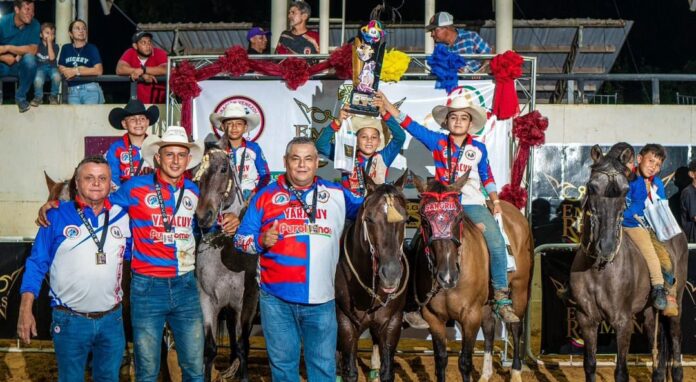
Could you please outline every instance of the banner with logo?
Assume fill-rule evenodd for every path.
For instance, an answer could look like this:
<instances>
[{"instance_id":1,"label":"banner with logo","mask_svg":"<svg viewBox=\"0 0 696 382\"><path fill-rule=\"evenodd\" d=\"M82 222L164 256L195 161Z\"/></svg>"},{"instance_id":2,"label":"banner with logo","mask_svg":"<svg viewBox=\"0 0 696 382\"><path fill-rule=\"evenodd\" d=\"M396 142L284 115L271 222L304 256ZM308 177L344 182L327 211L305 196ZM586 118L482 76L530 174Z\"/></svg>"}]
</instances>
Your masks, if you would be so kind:
<instances>
[{"instance_id":1,"label":"banner with logo","mask_svg":"<svg viewBox=\"0 0 696 382\"><path fill-rule=\"evenodd\" d=\"M284 171L282 159L286 145L293 137L301 135L314 137L337 116L340 108L339 94L344 83L350 84L350 81L330 80L312 80L295 91L289 90L281 80L210 80L199 82L202 91L199 97L194 99L193 130L194 138L205 138L210 141L217 139L224 133L213 126L209 119L211 112L220 113L228 103L240 103L252 112L260 114L260 126L247 134L247 138L258 143L263 150L271 171L276 173ZM432 81L413 81L381 84L380 88L394 104L418 122L435 131L441 130L431 116L432 107L446 103L447 97L445 91L435 89ZM491 165L499 188L509 181L510 162L509 149L509 124L496 123L494 116L489 120L484 128L475 133L488 148ZM414 150L414 146L423 146L419 143L412 143L409 134L404 145L403 157L398 159L392 166L403 169L408 167L423 177L432 176L428 171L434 171L432 157L419 150ZM495 86L491 80L481 81L460 81L461 89L486 109L490 111Z\"/></svg>"}]
</instances>

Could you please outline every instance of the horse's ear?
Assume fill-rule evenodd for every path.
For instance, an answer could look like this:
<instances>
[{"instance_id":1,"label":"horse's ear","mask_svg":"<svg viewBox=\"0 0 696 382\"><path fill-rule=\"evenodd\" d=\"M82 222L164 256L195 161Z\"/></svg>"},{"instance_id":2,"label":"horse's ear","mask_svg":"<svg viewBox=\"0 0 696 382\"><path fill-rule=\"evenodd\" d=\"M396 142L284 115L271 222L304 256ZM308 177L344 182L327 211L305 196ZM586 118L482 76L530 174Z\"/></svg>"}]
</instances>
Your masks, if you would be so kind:
<instances>
[{"instance_id":1,"label":"horse's ear","mask_svg":"<svg viewBox=\"0 0 696 382\"><path fill-rule=\"evenodd\" d=\"M468 170L465 174L460 177L452 184L447 187L449 191L455 191L459 192L465 184L468 181L471 170Z\"/></svg>"},{"instance_id":2,"label":"horse's ear","mask_svg":"<svg viewBox=\"0 0 696 382\"><path fill-rule=\"evenodd\" d=\"M594 163L596 163L603 157L603 153L599 145L594 145L591 150L591 157Z\"/></svg>"},{"instance_id":3,"label":"horse's ear","mask_svg":"<svg viewBox=\"0 0 696 382\"><path fill-rule=\"evenodd\" d=\"M625 165L629 164L627 163L632 163L634 159L634 153L632 149L630 148L625 148L621 153L619 157L620 162Z\"/></svg>"},{"instance_id":4,"label":"horse's ear","mask_svg":"<svg viewBox=\"0 0 696 382\"><path fill-rule=\"evenodd\" d=\"M49 194L52 190L56 183L51 177L47 175L46 171L44 170L45 179L47 187L49 191Z\"/></svg>"},{"instance_id":5,"label":"horse's ear","mask_svg":"<svg viewBox=\"0 0 696 382\"><path fill-rule=\"evenodd\" d=\"M378 186L368 174L364 170L361 166L359 169L363 174L363 179L365 179L366 190L368 194L369 193L373 192Z\"/></svg>"},{"instance_id":6,"label":"horse's ear","mask_svg":"<svg viewBox=\"0 0 696 382\"><path fill-rule=\"evenodd\" d=\"M393 185L401 191L403 191L405 185L408 178L412 176L412 174L410 170L406 170L397 180Z\"/></svg>"},{"instance_id":7,"label":"horse's ear","mask_svg":"<svg viewBox=\"0 0 696 382\"><path fill-rule=\"evenodd\" d=\"M412 174L414 183L419 193L422 193L426 191L427 187L427 185L425 181L419 176L415 174Z\"/></svg>"}]
</instances>

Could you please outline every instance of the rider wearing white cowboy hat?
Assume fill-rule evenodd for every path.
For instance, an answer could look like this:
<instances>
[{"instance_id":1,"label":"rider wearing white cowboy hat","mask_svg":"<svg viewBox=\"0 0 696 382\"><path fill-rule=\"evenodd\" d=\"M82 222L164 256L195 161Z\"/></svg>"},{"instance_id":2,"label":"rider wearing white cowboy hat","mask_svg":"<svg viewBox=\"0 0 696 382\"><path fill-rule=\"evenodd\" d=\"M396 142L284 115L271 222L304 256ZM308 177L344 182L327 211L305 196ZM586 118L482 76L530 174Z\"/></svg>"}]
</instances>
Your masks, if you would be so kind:
<instances>
[{"instance_id":1,"label":"rider wearing white cowboy hat","mask_svg":"<svg viewBox=\"0 0 696 382\"><path fill-rule=\"evenodd\" d=\"M445 184L451 184L468 172L470 176L461 191L461 201L465 214L476 224L482 223L485 227L483 234L489 249L491 264L491 282L493 286L495 303L494 308L496 312L506 323L519 322L519 318L514 313L509 296L507 273L507 255L505 243L499 226L486 206L486 197L480 189L484 187L493 205L495 214L502 213L495 183L488 160L488 154L484 144L474 139L470 131L479 131L486 121L486 111L476 103L472 93L460 90L450 96L446 105L436 106L432 111L433 117L449 134L433 131L423 126L400 111L379 91L375 98L375 105L379 106L384 120L396 120L414 137L422 143L432 152L435 165L435 178Z\"/></svg>"},{"instance_id":2,"label":"rider wearing white cowboy hat","mask_svg":"<svg viewBox=\"0 0 696 382\"><path fill-rule=\"evenodd\" d=\"M159 109L155 106L146 107L140 100L130 100L124 108L118 107L111 110L108 117L110 125L118 130L127 130L123 138L114 142L109 148L105 156L111 170L112 186L115 190L124 182L135 176L151 173L153 169L146 165L141 156L141 147L147 135L148 127L155 124L159 118Z\"/></svg>"},{"instance_id":3,"label":"rider wearing white cowboy hat","mask_svg":"<svg viewBox=\"0 0 696 382\"><path fill-rule=\"evenodd\" d=\"M405 141L405 134L396 121L386 123L391 137L391 141L386 135L381 120L369 117L353 116L349 119L350 126L357 139L357 152L355 160L355 166L352 172L342 172L342 185L359 196L365 196L366 186L362 174L366 174L377 184L382 184L386 181L389 168L399 153ZM331 142L336 132L340 129L342 121L348 119L349 113L342 109L338 120L334 120L331 124L322 130L316 141L316 145L320 154L330 158L334 158L335 144Z\"/></svg>"},{"instance_id":4,"label":"rider wearing white cowboy hat","mask_svg":"<svg viewBox=\"0 0 696 382\"><path fill-rule=\"evenodd\" d=\"M185 156L181 153L178 154L182 161L177 161L173 166L174 170L171 173L164 171L168 177L179 178L185 170L188 170L196 166L200 163L203 156L203 145L199 142L189 142L188 136L184 128L179 126L169 126L161 137L154 135L149 136L144 140L142 148L142 155L146 162L153 167L159 166L160 169L164 170L168 163L163 156L162 148L173 146L185 148L187 152Z\"/></svg>"},{"instance_id":5,"label":"rider wearing white cowboy hat","mask_svg":"<svg viewBox=\"0 0 696 382\"><path fill-rule=\"evenodd\" d=\"M244 136L260 126L260 116L252 111L247 107L238 103L230 103L219 113L212 113L209 119L214 126L225 132L217 144L219 148L227 152L232 166L236 169L237 177L245 199L249 199L255 193L270 183L271 175L268 165L261 148L256 142L246 140Z\"/></svg>"}]
</instances>

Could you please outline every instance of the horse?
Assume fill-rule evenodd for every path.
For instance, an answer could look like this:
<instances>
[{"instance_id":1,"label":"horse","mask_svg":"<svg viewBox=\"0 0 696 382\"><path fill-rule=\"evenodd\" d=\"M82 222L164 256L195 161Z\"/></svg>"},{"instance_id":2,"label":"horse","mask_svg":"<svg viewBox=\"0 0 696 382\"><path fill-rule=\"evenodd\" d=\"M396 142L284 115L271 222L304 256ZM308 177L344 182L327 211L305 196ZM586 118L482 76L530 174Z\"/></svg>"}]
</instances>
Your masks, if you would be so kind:
<instances>
[{"instance_id":1,"label":"horse","mask_svg":"<svg viewBox=\"0 0 696 382\"><path fill-rule=\"evenodd\" d=\"M200 299L204 320L205 342L204 356L206 381L210 381L214 360L217 354L216 330L218 326L218 317L222 309L227 307L226 321L231 347L230 368L223 373L223 377L233 377L238 371L241 381L248 381L248 365L249 339L258 304L259 289L256 280L257 256L241 253L234 248L232 238L226 236L221 232L208 232L203 235L197 247L196 273L198 282ZM199 226L203 229L211 228L222 213L233 213L241 218L245 204L237 177L237 171L230 163L226 152L218 148L211 148L205 154L202 163L194 179L199 183L200 197L196 212Z\"/></svg>"},{"instance_id":2,"label":"horse","mask_svg":"<svg viewBox=\"0 0 696 382\"><path fill-rule=\"evenodd\" d=\"M356 365L358 340L362 332L368 328L379 349L379 381L393 381L395 371L393 367L396 348L400 337L403 311L406 296L405 292L409 277L409 266L403 251L404 232L407 219L406 200L403 194L403 186L408 174L406 171L393 185L388 184L376 185L369 176L365 176L367 193L363 204L358 212L356 222L346 227L341 237L342 249L335 277L335 283L338 329L338 349L341 359L341 374L344 381L357 382L358 374Z\"/></svg>"},{"instance_id":3,"label":"horse","mask_svg":"<svg viewBox=\"0 0 696 382\"><path fill-rule=\"evenodd\" d=\"M571 267L570 284L572 295L577 305L576 314L584 344L584 360L583 364L586 382L595 380L598 325L605 319L616 331L617 358L614 376L616 381L628 381L628 372L626 358L634 325L633 314L642 313L644 321L644 329L650 341L659 341L659 362L653 364L652 381L665 381L667 364L672 362L671 375L674 381L682 381L680 311L679 317L661 317L655 323L655 313L650 300L650 282L648 270L638 248L628 235L624 235L621 225L625 206L625 197L629 189L630 171L626 164L633 161L633 150L618 143L606 156L597 144L591 150L592 163L583 210L583 226L581 242ZM677 302L681 302L686 279L688 249L685 234L678 234L666 244L676 271L677 285ZM654 335L654 325L660 326L662 335L656 339Z\"/></svg>"},{"instance_id":4,"label":"horse","mask_svg":"<svg viewBox=\"0 0 696 382\"><path fill-rule=\"evenodd\" d=\"M462 187L468 179L468 172L449 186L433 180L427 185L420 177L414 176L414 182L421 195L419 210L421 217L420 234L412 244L413 272L413 286L416 301L420 307L423 317L428 324L432 338L437 381L446 381L447 352L446 345L446 322L452 318L460 324L462 331L462 344L459 359L459 369L464 381L470 381L473 368L472 355L477 333L481 325L483 313L489 294L489 259L486 244L481 232L464 213L459 199Z\"/></svg>"}]
</instances>

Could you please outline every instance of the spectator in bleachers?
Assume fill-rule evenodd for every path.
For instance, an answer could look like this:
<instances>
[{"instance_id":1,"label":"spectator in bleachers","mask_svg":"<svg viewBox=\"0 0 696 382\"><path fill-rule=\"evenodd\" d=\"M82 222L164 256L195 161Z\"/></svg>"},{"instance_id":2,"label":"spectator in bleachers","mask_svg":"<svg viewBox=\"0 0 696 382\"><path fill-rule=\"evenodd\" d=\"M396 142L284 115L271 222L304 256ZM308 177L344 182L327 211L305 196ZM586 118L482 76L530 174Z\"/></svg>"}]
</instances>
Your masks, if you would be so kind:
<instances>
[{"instance_id":1,"label":"spectator in bleachers","mask_svg":"<svg viewBox=\"0 0 696 382\"><path fill-rule=\"evenodd\" d=\"M681 191L681 219L682 227L689 243L696 243L696 160L693 160L689 163L688 170L689 177L693 180L691 184Z\"/></svg>"},{"instance_id":2,"label":"spectator in bleachers","mask_svg":"<svg viewBox=\"0 0 696 382\"><path fill-rule=\"evenodd\" d=\"M311 8L309 4L303 1L296 1L290 5L288 13L288 24L290 29L282 32L276 47L276 54L314 54L319 53L319 35L317 31L309 30L306 25L311 13Z\"/></svg>"},{"instance_id":3,"label":"spectator in bleachers","mask_svg":"<svg viewBox=\"0 0 696 382\"><path fill-rule=\"evenodd\" d=\"M34 82L34 97L30 104L35 107L43 103L43 90L46 79L49 79L51 83L51 90L49 96L49 102L52 106L58 104L58 94L61 84L62 78L56 63L57 55L59 50L58 46L55 42L55 25L49 22L41 23L41 41L38 48L37 59L37 70Z\"/></svg>"},{"instance_id":4,"label":"spectator in bleachers","mask_svg":"<svg viewBox=\"0 0 696 382\"><path fill-rule=\"evenodd\" d=\"M31 107L27 99L27 94L36 74L37 67L36 54L38 49L40 29L39 22L34 19L34 0L14 0L14 12L7 14L0 18L0 77L13 76L18 77L19 83L15 98L20 112L26 112Z\"/></svg>"},{"instance_id":5,"label":"spectator in bleachers","mask_svg":"<svg viewBox=\"0 0 696 382\"><path fill-rule=\"evenodd\" d=\"M481 36L476 32L455 28L453 17L449 12L437 12L431 19L426 29L431 35L435 43L443 44L447 47L449 51L461 54L487 54L491 53L491 48ZM482 62L478 60L466 60L466 64L460 69L460 72L469 73L475 73L482 70Z\"/></svg>"},{"instance_id":6,"label":"spectator in bleachers","mask_svg":"<svg viewBox=\"0 0 696 382\"><path fill-rule=\"evenodd\" d=\"M58 66L61 73L68 82L68 92L67 99L69 104L100 104L104 103L104 98L102 90L99 83L91 81L80 81L79 77L84 76L99 76L103 74L103 68L101 58L98 50L96 46L87 42L87 25L82 19L77 19L69 24L69 33L72 43L66 44L62 46L59 58Z\"/></svg>"},{"instance_id":7,"label":"spectator in bleachers","mask_svg":"<svg viewBox=\"0 0 696 382\"><path fill-rule=\"evenodd\" d=\"M137 98L142 102L148 104L159 104L165 102L166 94L166 86L157 82L156 76L167 75L167 65L168 55L164 50L153 46L152 37L151 33L143 31L137 31L132 38L132 47L127 49L123 54L119 60L116 67L116 74L123 76L130 76L132 81L143 80L137 84Z\"/></svg>"},{"instance_id":8,"label":"spectator in bleachers","mask_svg":"<svg viewBox=\"0 0 696 382\"><path fill-rule=\"evenodd\" d=\"M260 27L252 27L247 33L248 47L247 52L249 55L260 54L270 54L270 48L268 38L272 32L267 31Z\"/></svg>"}]
</instances>

